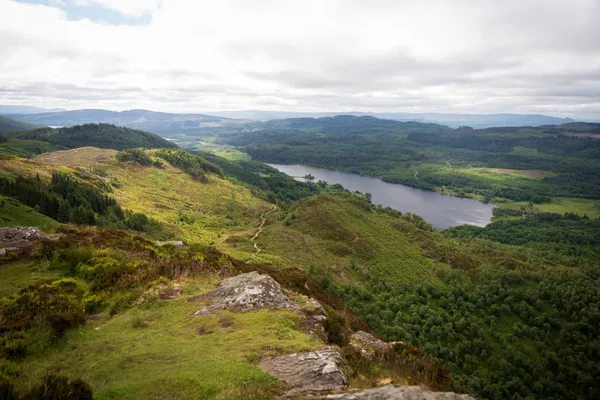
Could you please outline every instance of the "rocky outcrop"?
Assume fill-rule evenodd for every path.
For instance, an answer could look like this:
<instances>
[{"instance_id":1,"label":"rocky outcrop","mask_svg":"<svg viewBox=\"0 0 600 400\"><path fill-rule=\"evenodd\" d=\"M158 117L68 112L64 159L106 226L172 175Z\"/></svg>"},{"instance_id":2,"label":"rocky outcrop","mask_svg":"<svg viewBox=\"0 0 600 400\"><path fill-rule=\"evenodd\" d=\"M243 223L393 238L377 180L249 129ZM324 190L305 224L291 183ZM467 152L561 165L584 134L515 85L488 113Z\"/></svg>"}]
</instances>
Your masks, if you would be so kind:
<instances>
[{"instance_id":1,"label":"rocky outcrop","mask_svg":"<svg viewBox=\"0 0 600 400\"><path fill-rule=\"evenodd\" d=\"M365 357L370 358L377 353L382 353L392 348L396 342L385 342L364 331L358 331L351 335L349 345Z\"/></svg>"},{"instance_id":2,"label":"rocky outcrop","mask_svg":"<svg viewBox=\"0 0 600 400\"><path fill-rule=\"evenodd\" d=\"M36 241L40 239L49 239L49 237L43 234L38 228L26 227L8 227L6 228L0 228L0 256L4 256L8 254L17 254L26 253L32 250Z\"/></svg>"},{"instance_id":3,"label":"rocky outcrop","mask_svg":"<svg viewBox=\"0 0 600 400\"><path fill-rule=\"evenodd\" d=\"M476 400L468 395L451 392L433 392L418 386L408 386L396 387L391 385L381 387L372 389L368 389L361 392L341 394L323 396L318 398L325 399L348 400Z\"/></svg>"},{"instance_id":4,"label":"rocky outcrop","mask_svg":"<svg viewBox=\"0 0 600 400\"><path fill-rule=\"evenodd\" d=\"M236 311L243 312L273 307L278 308L298 309L297 305L291 301L283 291L278 283L268 275L264 274L262 275L255 271L223 280L215 290L196 297L195 300L208 300L211 304L195 312L194 316L202 315L225 309L232 309Z\"/></svg>"},{"instance_id":5,"label":"rocky outcrop","mask_svg":"<svg viewBox=\"0 0 600 400\"><path fill-rule=\"evenodd\" d=\"M337 350L333 347L327 347L317 351L297 353L275 357L267 358L260 363L260 366L263 370L272 374L281 380L285 385L287 390L286 396L294 396L302 394L307 394L340 390L344 388L347 384L347 379L341 369L342 359Z\"/></svg>"}]
</instances>

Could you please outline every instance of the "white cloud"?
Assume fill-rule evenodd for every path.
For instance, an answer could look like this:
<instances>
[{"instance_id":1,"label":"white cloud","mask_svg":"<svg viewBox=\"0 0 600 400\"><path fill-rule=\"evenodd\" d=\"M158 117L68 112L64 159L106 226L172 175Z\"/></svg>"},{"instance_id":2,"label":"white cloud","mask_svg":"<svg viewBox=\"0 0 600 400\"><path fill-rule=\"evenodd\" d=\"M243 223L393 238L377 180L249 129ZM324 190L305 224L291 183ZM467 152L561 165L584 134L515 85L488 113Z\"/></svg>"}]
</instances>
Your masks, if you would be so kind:
<instances>
[{"instance_id":1,"label":"white cloud","mask_svg":"<svg viewBox=\"0 0 600 400\"><path fill-rule=\"evenodd\" d=\"M108 25L88 20L70 21L62 11L52 7L0 0L0 103L61 107L149 108L170 111L197 111L257 108L268 109L475 112L542 112L558 115L600 117L600 3L596 0L470 0L466 1L350 0L221 0L209 1L179 0L161 1L86 0L134 17L150 12L150 24L136 26Z\"/></svg>"}]
</instances>

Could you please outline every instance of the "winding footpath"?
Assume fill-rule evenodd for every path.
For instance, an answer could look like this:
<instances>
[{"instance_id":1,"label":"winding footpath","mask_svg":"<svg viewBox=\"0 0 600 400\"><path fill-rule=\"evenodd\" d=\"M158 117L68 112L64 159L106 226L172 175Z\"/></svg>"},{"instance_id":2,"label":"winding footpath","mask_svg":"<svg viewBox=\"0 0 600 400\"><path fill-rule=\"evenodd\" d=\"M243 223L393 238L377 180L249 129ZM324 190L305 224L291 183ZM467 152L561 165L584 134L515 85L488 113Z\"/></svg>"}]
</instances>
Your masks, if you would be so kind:
<instances>
[{"instance_id":1,"label":"winding footpath","mask_svg":"<svg viewBox=\"0 0 600 400\"><path fill-rule=\"evenodd\" d=\"M263 232L263 228L267 220L267 215L277 210L277 207L273 204L273 208L262 215L262 221L259 227L257 233L256 231L255 235L249 240L254 243L254 245L255 253L253 253L251 258L245 262L248 264L255 258L259 255L258 254L263 250L257 245L256 240L260 234L261 233Z\"/></svg>"}]
</instances>

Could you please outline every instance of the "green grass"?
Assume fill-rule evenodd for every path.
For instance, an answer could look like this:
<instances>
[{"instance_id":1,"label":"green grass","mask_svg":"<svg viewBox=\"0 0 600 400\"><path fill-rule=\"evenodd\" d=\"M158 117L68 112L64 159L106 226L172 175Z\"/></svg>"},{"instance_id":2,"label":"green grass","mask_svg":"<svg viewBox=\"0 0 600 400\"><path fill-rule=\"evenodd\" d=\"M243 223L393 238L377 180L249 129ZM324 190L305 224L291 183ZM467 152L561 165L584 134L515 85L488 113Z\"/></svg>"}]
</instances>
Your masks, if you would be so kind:
<instances>
[{"instance_id":1,"label":"green grass","mask_svg":"<svg viewBox=\"0 0 600 400\"><path fill-rule=\"evenodd\" d=\"M261 371L255 363L257 358L283 353L314 350L324 346L318 340L300 331L298 313L281 310L263 310L245 313L233 313L226 311L198 317L190 317L203 303L191 301L185 295L180 298L167 301L158 300L149 306L135 307L112 318L105 315L83 327L70 332L60 345L26 359L20 389L26 389L31 382L36 382L47 370L85 379L94 387L95 399L189 399L212 398L221 399L270 398L281 389L280 383L273 377ZM199 287L196 281L186 288Z\"/></svg>"},{"instance_id":2,"label":"green grass","mask_svg":"<svg viewBox=\"0 0 600 400\"><path fill-rule=\"evenodd\" d=\"M0 195L0 227L21 226L38 227L46 229L54 229L60 225L58 222L42 214L12 198Z\"/></svg>"},{"instance_id":3,"label":"green grass","mask_svg":"<svg viewBox=\"0 0 600 400\"><path fill-rule=\"evenodd\" d=\"M11 138L5 142L0 144L0 155L14 155L20 157L30 157L44 153L63 149L63 147L49 143L40 141L27 140Z\"/></svg>"},{"instance_id":4,"label":"green grass","mask_svg":"<svg viewBox=\"0 0 600 400\"><path fill-rule=\"evenodd\" d=\"M35 262L29 261L16 261L4 265L0 265L0 297L8 296L30 285L40 283L49 280L58 279L61 275L56 271L47 270L42 266Z\"/></svg>"},{"instance_id":5,"label":"green grass","mask_svg":"<svg viewBox=\"0 0 600 400\"><path fill-rule=\"evenodd\" d=\"M600 200L592 199L568 198L554 198L551 203L534 204L534 209L544 212L563 214L569 212L577 214L582 216L586 215L591 218L595 218L600 216ZM527 202L516 202L512 203L508 203L498 204L502 207L507 208L518 209L524 206L527 207L529 203Z\"/></svg>"},{"instance_id":6,"label":"green grass","mask_svg":"<svg viewBox=\"0 0 600 400\"><path fill-rule=\"evenodd\" d=\"M212 153L216 155L232 161L240 161L238 160L248 161L252 159L248 154L235 149L226 148L222 149L208 150ZM199 150L203 150L201 147Z\"/></svg>"}]
</instances>

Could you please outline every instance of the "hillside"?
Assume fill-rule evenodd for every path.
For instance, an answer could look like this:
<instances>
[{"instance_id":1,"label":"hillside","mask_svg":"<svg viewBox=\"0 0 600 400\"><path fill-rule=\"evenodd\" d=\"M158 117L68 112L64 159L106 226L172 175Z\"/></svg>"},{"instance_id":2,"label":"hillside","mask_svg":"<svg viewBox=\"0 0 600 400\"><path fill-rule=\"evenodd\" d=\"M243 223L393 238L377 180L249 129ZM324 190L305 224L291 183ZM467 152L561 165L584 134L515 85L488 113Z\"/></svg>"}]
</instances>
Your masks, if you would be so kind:
<instances>
[{"instance_id":1,"label":"hillside","mask_svg":"<svg viewBox=\"0 0 600 400\"><path fill-rule=\"evenodd\" d=\"M71 378L81 377L90 383L99 398L139 398L155 392L177 398L273 398L289 388L260 368L274 357L337 345L348 365L350 388L376 387L379 381L401 385L420 383L437 390L463 390L485 398L594 398L598 368L594 360L599 336L596 305L600 300L599 268L594 251L574 257L569 251L581 238L574 223L565 222L563 234L570 241L557 250L547 224L530 224L521 228L541 245L525 246L494 224L481 239L457 230L455 234L435 232L422 218L371 205L366 196L321 183L299 183L253 161L232 161L170 149L120 151L84 148L42 155L32 160L19 159L3 160L0 165L5 177L23 176L65 200L71 211L58 229L62 240L31 258L8 259L0 270L15 289L25 287L29 278L38 282L45 276L56 283L23 293L38 296L43 289L62 296L60 286L73 292L64 301L85 302L88 316L75 319L51 351L43 351L53 331L37 335L27 331L21 335L28 345L17 390L25 391L41 379L42 372L60 364L59 370ZM306 317L285 309L236 313L235 309L212 311L195 320L191 314L214 303L195 304L198 295L211 291L223 278L252 271L268 274L288 290L287 295L301 307L301 293L322 302L330 321L323 326L328 336L315 336L304 329ZM419 346L432 360L416 349L399 348L399 357L389 353L372 365L354 357L348 342L352 331L372 329L385 339ZM73 227L68 218L90 217L77 211L79 198L89 198L97 227ZM159 247L150 239L163 236L170 231L170 240L183 240L183 245ZM48 223L34 214L27 223L40 226ZM159 292L178 293L173 299L155 297ZM450 377L438 365L438 361L451 371ZM11 300L1 300L2 308L12 304ZM12 291L0 286L0 294ZM23 216L32 212L22 206Z\"/></svg>"},{"instance_id":2,"label":"hillside","mask_svg":"<svg viewBox=\"0 0 600 400\"><path fill-rule=\"evenodd\" d=\"M176 145L154 134L137 130L106 124L86 124L71 127L59 128L43 128L30 131L14 133L9 138L51 143L49 144L66 148L75 148L85 146L90 146L118 150L132 148L176 148Z\"/></svg>"},{"instance_id":3,"label":"hillside","mask_svg":"<svg viewBox=\"0 0 600 400\"><path fill-rule=\"evenodd\" d=\"M600 125L588 123L572 123L554 126L489 128L476 130L468 128L452 129L440 125L398 122L365 117L343 117L312 119L294 119L268 122L273 128L220 136L216 142L235 147L259 161L281 164L301 164L359 174L379 178L392 183L399 183L465 197L472 197L508 207L519 207L531 201L546 210L550 205L570 202L572 198L587 199L588 203L600 197L598 182L600 167L600 143L597 139ZM582 208L566 209L582 214L592 203Z\"/></svg>"},{"instance_id":4,"label":"hillside","mask_svg":"<svg viewBox=\"0 0 600 400\"><path fill-rule=\"evenodd\" d=\"M0 133L7 133L20 131L31 130L40 126L32 124L27 123L13 119L0 115Z\"/></svg>"},{"instance_id":5,"label":"hillside","mask_svg":"<svg viewBox=\"0 0 600 400\"><path fill-rule=\"evenodd\" d=\"M69 126L93 123L107 123L150 132L163 135L175 133L190 132L198 132L222 127L243 125L249 121L231 119L201 114L180 114L157 112L146 110L129 110L120 112L98 109L85 109L46 113L38 113L12 116L17 119L25 122L53 126Z\"/></svg>"}]
</instances>

